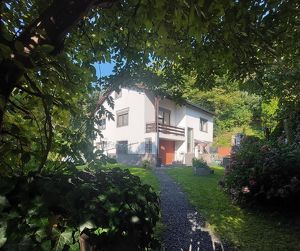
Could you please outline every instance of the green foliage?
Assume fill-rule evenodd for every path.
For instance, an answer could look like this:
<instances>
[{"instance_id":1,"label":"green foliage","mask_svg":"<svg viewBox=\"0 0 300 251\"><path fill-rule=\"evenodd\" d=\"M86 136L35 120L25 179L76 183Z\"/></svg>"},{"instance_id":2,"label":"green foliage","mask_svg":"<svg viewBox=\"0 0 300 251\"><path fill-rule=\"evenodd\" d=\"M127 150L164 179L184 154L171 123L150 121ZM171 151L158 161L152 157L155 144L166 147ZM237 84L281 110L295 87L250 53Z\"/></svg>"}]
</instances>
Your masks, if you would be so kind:
<instances>
[{"instance_id":1,"label":"green foliage","mask_svg":"<svg viewBox=\"0 0 300 251\"><path fill-rule=\"evenodd\" d=\"M262 203L281 207L287 205L297 206L299 204L297 199L300 195L300 147L296 144L288 144L283 141L271 142L264 141L254 137L246 137L242 142L241 146L237 150L235 154L231 156L231 162L230 167L225 178L225 188L231 195L234 200L239 202L256 203Z\"/></svg>"},{"instance_id":2,"label":"green foliage","mask_svg":"<svg viewBox=\"0 0 300 251\"><path fill-rule=\"evenodd\" d=\"M196 88L218 87L223 86L222 79L225 75L229 79L230 85L241 86L253 92L267 96L279 96L284 88L284 100L297 100L299 67L299 30L297 24L299 20L297 13L299 6L296 1L276 1L263 3L222 0L195 3L190 1L138 1L133 0L117 1L110 5L97 7L98 2L85 13L82 9L70 9L71 17L77 17L69 24L67 18L61 20L59 28L51 29L52 22L41 23L44 11L57 15L65 5L72 3L76 6L80 1L63 0L58 2L39 0L17 1L5 0L1 6L0 61L1 65L0 106L0 123L3 146L0 150L1 155L1 172L8 174L15 172L21 173L44 168L57 168L61 159L75 160L77 165L95 159L91 142L97 132L93 127L100 120L92 116L96 101L94 93L142 82L157 93L166 93L179 100L185 89L183 76L194 76ZM234 127L242 128L253 120L252 111L245 103L235 100L229 109L222 109L220 124L216 123L221 131ZM96 76L95 63L115 61L114 75L104 80ZM39 36L39 40L28 54L24 53L24 44L32 34ZM235 95L225 96L224 101L234 100ZM249 95L239 93L240 99L247 99ZM45 29L39 29L39 25L45 25ZM6 83L9 75L12 79ZM104 115L103 109L98 115ZM237 83L231 80L242 80ZM87 2L81 5L87 7Z\"/></svg>"},{"instance_id":3,"label":"green foliage","mask_svg":"<svg viewBox=\"0 0 300 251\"><path fill-rule=\"evenodd\" d=\"M11 175L16 173L25 174L31 171L40 171L43 169L52 170L65 168L71 163L78 165L88 162L92 162L98 159L107 160L101 151L94 151L92 141L100 131L96 128L102 115L111 117L111 114L102 107L94 116L89 115L94 111L96 105L97 95L90 94L96 88L89 89L91 80L87 74L84 78L78 76L78 80L88 83L84 85L80 85L64 78L56 78L56 67L41 72L49 77L45 80L43 76L32 76L32 81L36 81L36 92L27 85L25 91L16 89L7 108L4 120L5 126L1 139L2 143L0 147L0 174L5 175ZM83 74L79 69L74 66L70 72L74 77ZM55 81L56 85L50 88L51 81ZM42 97L29 94L28 92L33 92Z\"/></svg>"},{"instance_id":4,"label":"green foliage","mask_svg":"<svg viewBox=\"0 0 300 251\"><path fill-rule=\"evenodd\" d=\"M103 167L108 168L113 168L118 167L122 169L126 169L133 175L138 176L143 184L147 184L150 185L153 190L158 194L159 194L160 190L160 185L158 180L156 176L151 169L147 169L139 167L134 166L130 166L118 164L107 164ZM154 238L160 241L162 241L163 237L163 232L165 229L165 227L162 222L160 218L156 225L154 229Z\"/></svg>"},{"instance_id":5,"label":"green foliage","mask_svg":"<svg viewBox=\"0 0 300 251\"><path fill-rule=\"evenodd\" d=\"M192 73L196 80L196 87L204 88L218 85L216 78L227 74L232 79L240 79L251 91L268 96L280 96L284 89L284 101L293 101L299 99L299 5L297 1L248 2L229 0L202 1L198 2L165 0L161 1L133 0L105 2L93 1L93 6L90 1L70 0L53 1L37 0L5 0L1 2L0 43L0 175L17 179L16 175L23 177L18 183L23 189L16 189L16 194L29 191L31 186L39 182L35 190L41 189L48 195L41 181L44 176L54 175L53 185L50 181L45 183L55 190L54 183L59 188L64 185L55 181L58 175L72 164L79 165L96 162L98 158L105 159L101 151L94 151L92 141L100 131L95 127L102 115L113 116L101 107L98 113L94 114L98 97L94 93L106 90L112 90L124 85L143 82L157 93L166 92L179 100L184 89L183 76ZM48 239L40 244L35 238L44 239L43 229L32 228L33 224L21 224L23 219L27 219L31 208L36 208L41 219L49 216L48 211L33 200L24 199L25 206L20 202L21 208L15 207L23 214L12 218L18 225L1 224L0 233L0 244L7 243L14 238L22 245L36 245L41 249L47 250L68 245L72 249L69 229L63 224L70 224L60 219L58 233L46 233ZM231 118L219 128L227 128L249 122L251 114L237 105L233 105L234 115L230 112L224 113L226 118ZM114 76L106 79L97 78L94 64L115 61ZM52 202L52 198L49 194L49 202L41 193L43 205ZM101 187L101 183L94 184L91 180L86 186ZM75 227L80 218L77 214L73 219ZM86 204L80 204L79 210L86 211ZM97 233L103 237L106 230L100 229ZM49 16L59 18L49 23ZM33 174L33 182L25 179ZM42 177L34 176L35 172L42 173ZM8 233L9 239L5 240L4 232ZM59 212L69 218L68 212ZM296 128L290 123L286 128ZM68 13L60 14L68 7ZM77 9L71 6L83 6ZM15 201L22 201L18 196ZM21 238L19 233L30 233L24 234ZM73 185L63 180L69 186ZM113 184L107 186L114 188Z\"/></svg>"},{"instance_id":6,"label":"green foliage","mask_svg":"<svg viewBox=\"0 0 300 251\"><path fill-rule=\"evenodd\" d=\"M262 102L261 106L261 110L262 126L270 131L270 134L275 129L278 124L278 121L276 115L278 116L279 103L278 99L274 98L268 102Z\"/></svg>"},{"instance_id":7,"label":"green foliage","mask_svg":"<svg viewBox=\"0 0 300 251\"><path fill-rule=\"evenodd\" d=\"M268 2L222 0L194 2L165 0L161 1L134 0L114 1L111 6L95 0L93 3L102 5L84 9L90 2L62 0L58 1L32 0L5 0L1 2L0 65L0 171L1 175L27 177L33 172L46 173L51 170L53 175L69 168L70 162L77 165L96 162L98 156L103 159L101 151L93 152L92 141L96 134L102 133L93 127L102 115L112 116L102 108L94 117L94 111L97 98L94 94L99 91L115 89L121 86L139 82L143 82L157 93L165 91L178 99L185 88L182 76L191 74L195 77L196 87L205 88L215 86L221 86L216 79L225 75L232 79L242 80L238 84L244 89L268 98L279 98L279 104L286 104L281 111L289 115L291 110L287 104L294 104L299 98L299 5L297 1L277 1ZM236 95L226 96L222 103L223 123L219 122L219 128L226 131L233 127L245 127L254 117L251 109L240 100L248 98L239 92L240 101L233 99ZM33 236L43 239L43 233L20 236L16 233L24 232L34 224L19 224L14 234L10 227L3 223L0 231L1 235L0 244L5 242L4 230L14 236L22 246L35 241ZM70 232L63 227L59 233L41 244L41 248L46 249L70 245ZM109 62L114 60L116 64L113 76L105 80L97 78L94 63ZM50 29L54 22L41 22L42 18L52 16L67 17L60 15L66 5L71 7L70 2L74 5L81 3L83 8L68 9L69 17L74 18L72 22L66 18L62 18ZM292 121L293 115L278 130L280 135L284 126L288 142L293 142L293 129L299 129ZM37 41L24 49L24 43L30 41L32 37L38 37ZM28 191L31 183L24 181L24 191ZM231 100L235 100L227 110L224 103ZM23 218L28 214L25 206ZM287 117L281 115L281 121ZM39 215L46 215L42 210ZM102 228L100 235L105 235ZM32 50L25 52L33 46Z\"/></svg>"},{"instance_id":8,"label":"green foliage","mask_svg":"<svg viewBox=\"0 0 300 251\"><path fill-rule=\"evenodd\" d=\"M277 126L277 132L274 131L273 136L272 134L273 137L286 138L286 141L290 144L295 144L299 146L300 144L300 103L298 99L296 102L294 102L286 103L280 111L280 115L281 119L279 126Z\"/></svg>"},{"instance_id":9,"label":"green foliage","mask_svg":"<svg viewBox=\"0 0 300 251\"><path fill-rule=\"evenodd\" d=\"M231 144L231 136L239 132L252 131L256 134L258 133L256 129L260 127L261 113L260 111L261 97L238 90L236 81L231 83L226 77L221 79L215 79L222 85L227 87L217 87L207 91L200 91L195 88L195 83L190 82L186 91L186 97L201 106L215 112L214 127L214 144L220 146L226 146ZM226 86L227 85L233 85L230 87Z\"/></svg>"},{"instance_id":10,"label":"green foliage","mask_svg":"<svg viewBox=\"0 0 300 251\"><path fill-rule=\"evenodd\" d=\"M151 164L149 160L143 160L142 165L142 167L146 169L150 169L151 168Z\"/></svg>"},{"instance_id":11,"label":"green foliage","mask_svg":"<svg viewBox=\"0 0 300 251\"><path fill-rule=\"evenodd\" d=\"M193 158L192 161L192 166L195 168L204 168L209 169L209 167L206 161L201 158L202 159Z\"/></svg>"},{"instance_id":12,"label":"green foliage","mask_svg":"<svg viewBox=\"0 0 300 251\"><path fill-rule=\"evenodd\" d=\"M267 251L280 250L289 250L291 251L300 249L299 236L299 215L298 211L292 212L287 210L288 208L282 212L265 211L260 208L251 210L244 208L232 203L229 197L218 185L220 179L224 177L224 169L220 167L211 167L215 171L215 175L209 176L195 176L192 168L180 168L165 170L183 189L191 202L204 217L208 223L208 229L213 230L214 233L229 242L239 250Z\"/></svg>"},{"instance_id":13,"label":"green foliage","mask_svg":"<svg viewBox=\"0 0 300 251\"><path fill-rule=\"evenodd\" d=\"M79 235L84 233L88 236L90 242L103 250L117 250L125 246L131 250L142 250L146 248L156 248L158 244L153 238L153 229L158 219L159 209L158 198L148 185L142 185L139 178L130 174L128 170L115 169L72 171L68 173L47 174L36 176L16 176L8 178L2 178L0 183L1 189L0 205L1 215L0 242L3 250L19 250L19 248L26 248L32 250L79 250Z\"/></svg>"}]
</instances>

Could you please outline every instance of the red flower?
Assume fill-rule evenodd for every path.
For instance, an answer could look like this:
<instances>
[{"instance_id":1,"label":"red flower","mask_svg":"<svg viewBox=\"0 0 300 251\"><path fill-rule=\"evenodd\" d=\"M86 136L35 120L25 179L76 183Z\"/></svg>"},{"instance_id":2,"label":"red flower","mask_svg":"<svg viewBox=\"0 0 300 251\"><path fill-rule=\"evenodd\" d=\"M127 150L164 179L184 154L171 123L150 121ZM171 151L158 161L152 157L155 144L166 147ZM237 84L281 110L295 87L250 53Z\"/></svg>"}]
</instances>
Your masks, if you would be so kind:
<instances>
[{"instance_id":1,"label":"red flower","mask_svg":"<svg viewBox=\"0 0 300 251\"><path fill-rule=\"evenodd\" d=\"M244 194L249 193L250 193L250 190L248 186L244 186L246 187L242 187L242 191Z\"/></svg>"},{"instance_id":2,"label":"red flower","mask_svg":"<svg viewBox=\"0 0 300 251\"><path fill-rule=\"evenodd\" d=\"M256 185L256 181L252 179L251 180L250 178L249 183L251 186L255 186Z\"/></svg>"}]
</instances>

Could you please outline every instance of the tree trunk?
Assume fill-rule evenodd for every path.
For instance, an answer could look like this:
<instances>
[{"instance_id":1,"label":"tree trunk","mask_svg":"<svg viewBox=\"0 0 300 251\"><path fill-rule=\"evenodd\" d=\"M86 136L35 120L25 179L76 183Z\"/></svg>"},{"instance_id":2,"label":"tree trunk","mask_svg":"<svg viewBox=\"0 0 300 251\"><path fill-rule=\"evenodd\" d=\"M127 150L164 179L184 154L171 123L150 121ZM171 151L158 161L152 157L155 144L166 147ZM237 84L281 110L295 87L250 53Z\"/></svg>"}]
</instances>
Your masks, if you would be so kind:
<instances>
[{"instance_id":1,"label":"tree trunk","mask_svg":"<svg viewBox=\"0 0 300 251\"><path fill-rule=\"evenodd\" d=\"M7 103L12 92L16 84L22 75L23 74L23 70L22 70L18 67L16 65L13 61L14 60L3 60L1 64L0 65L0 135L2 134L3 124L4 115L6 108Z\"/></svg>"},{"instance_id":2,"label":"tree trunk","mask_svg":"<svg viewBox=\"0 0 300 251\"><path fill-rule=\"evenodd\" d=\"M53 50L49 54L54 55L60 52L63 48L64 41L67 34L71 31L72 27L80 21L88 12L93 6L97 6L101 8L110 8L117 0L100 1L102 0L54 0L52 4L35 20L26 27L20 36L13 41L7 41L0 33L0 42L11 48L11 54L8 58L0 63L0 135L2 134L3 128L3 120L7 103L14 87L17 86L20 79L26 70L34 67L31 60L31 52L33 51L39 46L47 44L52 46ZM15 45L16 41L24 47L22 52L16 50Z\"/></svg>"}]
</instances>

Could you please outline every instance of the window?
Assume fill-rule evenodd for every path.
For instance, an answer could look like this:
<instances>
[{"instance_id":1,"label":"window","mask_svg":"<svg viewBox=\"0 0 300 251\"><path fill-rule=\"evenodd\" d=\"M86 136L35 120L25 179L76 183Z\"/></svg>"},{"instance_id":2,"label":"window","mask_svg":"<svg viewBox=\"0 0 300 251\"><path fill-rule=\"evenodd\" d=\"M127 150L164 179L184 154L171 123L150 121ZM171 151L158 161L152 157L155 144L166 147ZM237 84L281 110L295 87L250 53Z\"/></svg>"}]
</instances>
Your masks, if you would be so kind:
<instances>
[{"instance_id":1,"label":"window","mask_svg":"<svg viewBox=\"0 0 300 251\"><path fill-rule=\"evenodd\" d=\"M107 142L105 141L99 141L101 142L97 142L96 146L97 148L97 150L101 150L104 151L107 147Z\"/></svg>"},{"instance_id":2,"label":"window","mask_svg":"<svg viewBox=\"0 0 300 251\"><path fill-rule=\"evenodd\" d=\"M101 149L101 142L97 142L96 145L96 149L99 150Z\"/></svg>"},{"instance_id":3,"label":"window","mask_svg":"<svg viewBox=\"0 0 300 251\"><path fill-rule=\"evenodd\" d=\"M150 138L146 138L145 141L145 153L152 153L152 139Z\"/></svg>"},{"instance_id":4,"label":"window","mask_svg":"<svg viewBox=\"0 0 300 251\"><path fill-rule=\"evenodd\" d=\"M193 128L187 128L187 151L188 153L193 152Z\"/></svg>"},{"instance_id":5,"label":"window","mask_svg":"<svg viewBox=\"0 0 300 251\"><path fill-rule=\"evenodd\" d=\"M122 96L122 89L118 90L120 91L115 91L115 99L121 98Z\"/></svg>"},{"instance_id":6,"label":"window","mask_svg":"<svg viewBox=\"0 0 300 251\"><path fill-rule=\"evenodd\" d=\"M117 141L117 143L116 150L117 154L127 154L128 152L128 141Z\"/></svg>"},{"instance_id":7,"label":"window","mask_svg":"<svg viewBox=\"0 0 300 251\"><path fill-rule=\"evenodd\" d=\"M106 118L101 118L99 121L98 129L101 130L102 130L106 129Z\"/></svg>"},{"instance_id":8,"label":"window","mask_svg":"<svg viewBox=\"0 0 300 251\"><path fill-rule=\"evenodd\" d=\"M117 127L127 126L128 124L128 114L129 110L128 108L117 112Z\"/></svg>"},{"instance_id":9,"label":"window","mask_svg":"<svg viewBox=\"0 0 300 251\"><path fill-rule=\"evenodd\" d=\"M158 123L161 124L170 125L170 111L166 109L162 108L159 108L158 119Z\"/></svg>"},{"instance_id":10,"label":"window","mask_svg":"<svg viewBox=\"0 0 300 251\"><path fill-rule=\"evenodd\" d=\"M200 118L200 131L207 132L208 130L208 120L203 118Z\"/></svg>"}]
</instances>

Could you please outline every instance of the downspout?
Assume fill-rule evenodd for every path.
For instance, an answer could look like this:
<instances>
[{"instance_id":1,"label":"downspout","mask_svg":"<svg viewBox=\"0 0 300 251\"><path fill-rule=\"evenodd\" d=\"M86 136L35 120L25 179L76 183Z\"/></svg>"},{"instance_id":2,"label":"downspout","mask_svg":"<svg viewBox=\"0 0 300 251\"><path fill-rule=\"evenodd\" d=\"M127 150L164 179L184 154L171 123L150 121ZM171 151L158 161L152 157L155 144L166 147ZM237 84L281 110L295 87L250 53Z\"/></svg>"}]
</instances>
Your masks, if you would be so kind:
<instances>
[{"instance_id":1,"label":"downspout","mask_svg":"<svg viewBox=\"0 0 300 251\"><path fill-rule=\"evenodd\" d=\"M159 162L159 130L158 117L159 101L158 97L156 95L155 97L155 120L156 136L156 140L157 144L156 151L156 167L160 167Z\"/></svg>"}]
</instances>

